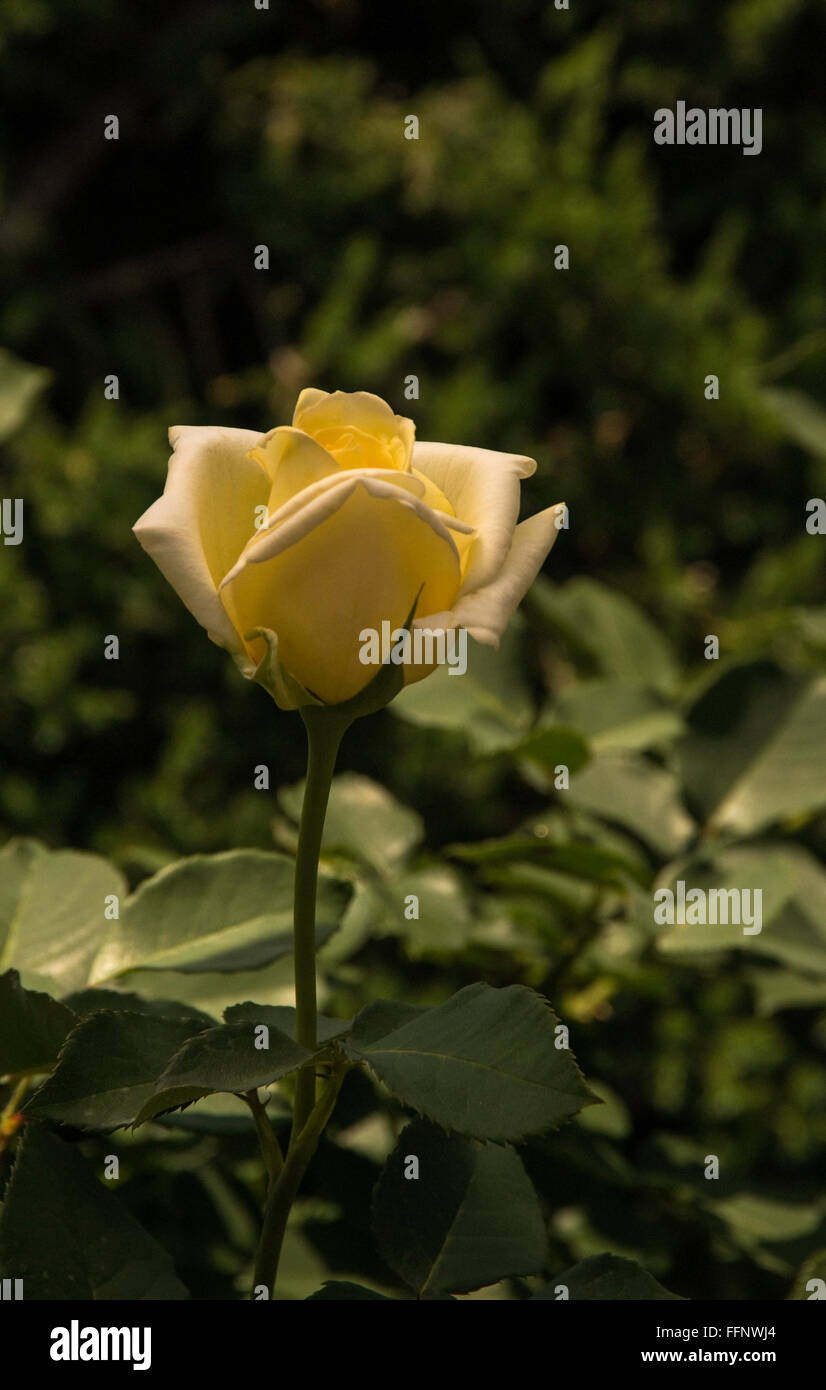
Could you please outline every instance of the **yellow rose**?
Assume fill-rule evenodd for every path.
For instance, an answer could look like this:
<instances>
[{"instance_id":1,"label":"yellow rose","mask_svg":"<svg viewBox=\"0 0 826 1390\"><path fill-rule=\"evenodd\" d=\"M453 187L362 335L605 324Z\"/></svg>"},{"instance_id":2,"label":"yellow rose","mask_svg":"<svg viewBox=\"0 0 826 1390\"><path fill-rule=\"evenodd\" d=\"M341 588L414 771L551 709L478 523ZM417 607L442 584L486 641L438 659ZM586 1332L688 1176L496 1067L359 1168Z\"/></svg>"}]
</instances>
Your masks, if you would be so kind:
<instances>
[{"instance_id":1,"label":"yellow rose","mask_svg":"<svg viewBox=\"0 0 826 1390\"><path fill-rule=\"evenodd\" d=\"M346 701L366 688L380 667L364 663L362 631L402 628L416 603L413 627L441 631L463 628L477 641L494 646L555 541L562 503L517 524L521 478L531 476L537 464L529 458L450 444L414 442L415 427L374 394L305 390L300 394L292 423L262 435L234 428L182 426L169 430L173 451L164 493L134 525L136 536L213 641L229 650L246 676L263 681L282 707L294 708L310 698L333 705ZM403 676L408 683L423 678L433 667L406 665Z\"/></svg>"}]
</instances>

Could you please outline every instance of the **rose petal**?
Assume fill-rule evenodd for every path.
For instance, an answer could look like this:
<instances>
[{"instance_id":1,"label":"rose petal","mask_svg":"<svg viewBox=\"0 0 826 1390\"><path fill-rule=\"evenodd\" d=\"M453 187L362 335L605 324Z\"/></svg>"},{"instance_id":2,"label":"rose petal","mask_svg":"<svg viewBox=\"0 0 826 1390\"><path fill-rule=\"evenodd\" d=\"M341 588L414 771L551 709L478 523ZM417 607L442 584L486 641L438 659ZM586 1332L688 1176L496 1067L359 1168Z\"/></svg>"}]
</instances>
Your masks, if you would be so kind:
<instances>
[{"instance_id":1,"label":"rose petal","mask_svg":"<svg viewBox=\"0 0 826 1390\"><path fill-rule=\"evenodd\" d=\"M228 585L246 564L266 562L302 538L341 506L360 482L375 495L394 497L403 504L415 507L444 540L453 545L450 530L454 521L429 509L419 500L425 488L412 474L401 474L394 470L350 470L339 472L311 485L280 508L252 538L223 582Z\"/></svg>"},{"instance_id":2,"label":"rose petal","mask_svg":"<svg viewBox=\"0 0 826 1390\"><path fill-rule=\"evenodd\" d=\"M441 489L458 517L474 527L476 533L469 557L462 592L477 591L496 577L508 555L520 508L520 480L535 473L536 462L528 457L471 447L425 441L416 443L413 450L413 467L427 476Z\"/></svg>"},{"instance_id":3,"label":"rose petal","mask_svg":"<svg viewBox=\"0 0 826 1390\"><path fill-rule=\"evenodd\" d=\"M260 626L277 633L280 659L285 669L307 690L329 703L339 703L358 693L376 675L376 667L360 662L361 633L366 627L380 633L382 621L390 621L391 629L402 625L420 589L419 612L452 604L460 585L458 556L445 526L408 491L366 474L358 474L321 493L313 504L278 528L265 555L261 544L247 549L244 559L227 577L220 592L238 632L246 633ZM259 638L247 643L252 660L260 660L264 650Z\"/></svg>"},{"instance_id":4,"label":"rose petal","mask_svg":"<svg viewBox=\"0 0 826 1390\"><path fill-rule=\"evenodd\" d=\"M416 428L409 418L396 415L388 404L378 396L367 392L322 392L314 388L307 388L300 393L293 417L293 425L315 438L334 455L343 450L343 467L380 466L377 459L371 459L371 445L376 441L376 455L380 445L392 466L406 472L409 468ZM347 449L345 437L352 434L352 447ZM348 456L354 451L363 455L363 460Z\"/></svg>"},{"instance_id":5,"label":"rose petal","mask_svg":"<svg viewBox=\"0 0 826 1390\"><path fill-rule=\"evenodd\" d=\"M493 581L482 589L467 593L464 588L451 610L414 620L413 626L438 628L464 627L477 642L496 647L513 613L538 574L558 535L557 517L561 515L564 506L561 502L527 519L516 527L508 556L500 572Z\"/></svg>"},{"instance_id":6,"label":"rose petal","mask_svg":"<svg viewBox=\"0 0 826 1390\"><path fill-rule=\"evenodd\" d=\"M168 432L174 449L163 494L140 518L133 529L141 545L148 552L193 615L215 641L235 652L243 647L218 596L217 587L254 532L256 506L266 505L271 480L258 463L246 456L262 439L252 431L231 428L178 426Z\"/></svg>"},{"instance_id":7,"label":"rose petal","mask_svg":"<svg viewBox=\"0 0 826 1390\"><path fill-rule=\"evenodd\" d=\"M251 457L256 460L272 480L268 503L269 512L273 513L307 487L340 471L337 461L319 444L303 431L290 426L281 426L269 432L257 448L251 450Z\"/></svg>"}]
</instances>

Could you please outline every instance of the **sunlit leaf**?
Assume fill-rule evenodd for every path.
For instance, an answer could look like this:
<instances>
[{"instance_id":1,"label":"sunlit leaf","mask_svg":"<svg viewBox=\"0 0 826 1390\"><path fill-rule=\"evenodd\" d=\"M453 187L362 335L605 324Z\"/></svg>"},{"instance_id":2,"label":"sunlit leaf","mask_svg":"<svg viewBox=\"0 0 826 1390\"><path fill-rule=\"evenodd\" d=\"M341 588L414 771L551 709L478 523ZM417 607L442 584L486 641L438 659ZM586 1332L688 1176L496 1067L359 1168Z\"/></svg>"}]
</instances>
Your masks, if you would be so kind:
<instances>
[{"instance_id":1,"label":"sunlit leaf","mask_svg":"<svg viewBox=\"0 0 826 1390\"><path fill-rule=\"evenodd\" d=\"M136 969L171 970L196 973L207 971L243 971L273 962L292 952L293 862L284 855L250 850L236 850L209 856L195 856L172 864L144 882L124 904L119 922L110 924L109 939L96 958L89 983L98 984ZM339 922L350 893L349 886L324 874L320 875L317 911L317 936L322 943Z\"/></svg>"},{"instance_id":2,"label":"sunlit leaf","mask_svg":"<svg viewBox=\"0 0 826 1390\"><path fill-rule=\"evenodd\" d=\"M761 391L761 398L782 424L790 437L804 449L820 458L826 458L826 413L816 401L802 392L787 388L767 387Z\"/></svg>"},{"instance_id":3,"label":"sunlit leaf","mask_svg":"<svg viewBox=\"0 0 826 1390\"><path fill-rule=\"evenodd\" d=\"M388 872L403 860L424 835L420 816L394 799L387 790L369 778L354 773L345 773L333 779L322 840L324 850L341 850L372 866L380 872ZM304 787L303 783L279 791L279 802L296 823L300 816Z\"/></svg>"},{"instance_id":4,"label":"sunlit leaf","mask_svg":"<svg viewBox=\"0 0 826 1390\"><path fill-rule=\"evenodd\" d=\"M0 441L5 440L24 422L32 407L50 380L51 373L47 369L29 364L13 356L7 349L0 347Z\"/></svg>"},{"instance_id":5,"label":"sunlit leaf","mask_svg":"<svg viewBox=\"0 0 826 1390\"><path fill-rule=\"evenodd\" d=\"M680 851L696 832L696 826L681 801L678 782L674 775L643 757L628 755L607 754L594 760L572 779L567 797L573 805L621 826L635 834L660 855L667 857Z\"/></svg>"},{"instance_id":6,"label":"sunlit leaf","mask_svg":"<svg viewBox=\"0 0 826 1390\"><path fill-rule=\"evenodd\" d=\"M690 733L680 746L685 783L690 796L712 828L747 836L783 818L810 815L826 803L826 677L805 685L765 662L730 669L705 692L689 712Z\"/></svg>"},{"instance_id":7,"label":"sunlit leaf","mask_svg":"<svg viewBox=\"0 0 826 1390\"><path fill-rule=\"evenodd\" d=\"M124 878L111 864L95 855L67 850L49 851L32 840L11 840L0 852L0 970L13 966L19 970L23 980L59 993L85 985L92 960L117 923L106 918L107 897L114 895L121 903L128 893Z\"/></svg>"},{"instance_id":8,"label":"sunlit leaf","mask_svg":"<svg viewBox=\"0 0 826 1390\"><path fill-rule=\"evenodd\" d=\"M624 594L588 577L575 579L556 589L547 583L537 585L533 597L538 613L551 630L564 637L574 651L587 658L591 667L604 676L613 676L657 690L670 691L675 684L677 672L675 660L665 637L644 611Z\"/></svg>"},{"instance_id":9,"label":"sunlit leaf","mask_svg":"<svg viewBox=\"0 0 826 1390\"><path fill-rule=\"evenodd\" d=\"M768 1016L787 1009L822 1007L826 1005L826 978L815 978L784 969L768 968L753 971L750 978L755 991L757 1012Z\"/></svg>"},{"instance_id":10,"label":"sunlit leaf","mask_svg":"<svg viewBox=\"0 0 826 1390\"><path fill-rule=\"evenodd\" d=\"M594 754L625 751L639 751L670 742L684 730L683 720L678 712L660 696L645 686L622 679L607 678L577 682L563 690L542 716L542 721L557 722L580 732L587 740Z\"/></svg>"},{"instance_id":11,"label":"sunlit leaf","mask_svg":"<svg viewBox=\"0 0 826 1390\"><path fill-rule=\"evenodd\" d=\"M521 656L522 624L516 620L508 626L498 650L467 639L467 671L463 674L451 674L449 668L443 666L425 679L404 689L389 707L391 713L409 723L457 731L465 735L475 752L491 753L512 747L528 733L534 717L534 706L524 678Z\"/></svg>"},{"instance_id":12,"label":"sunlit leaf","mask_svg":"<svg viewBox=\"0 0 826 1390\"><path fill-rule=\"evenodd\" d=\"M708 919L715 910L719 921L657 926L658 948L669 955L679 956L730 948L773 957L796 969L826 974L826 874L807 852L793 845L733 846L663 872L657 887L669 887L674 895L675 917L677 912L677 884L683 879L686 897L691 889L700 888L706 896L700 903ZM720 895L715 901L707 895L715 888ZM749 922L737 921L748 908ZM753 932L743 930L750 925L761 929ZM690 917L690 906L686 903L685 918ZM743 899L743 890L749 890L749 899Z\"/></svg>"}]
</instances>

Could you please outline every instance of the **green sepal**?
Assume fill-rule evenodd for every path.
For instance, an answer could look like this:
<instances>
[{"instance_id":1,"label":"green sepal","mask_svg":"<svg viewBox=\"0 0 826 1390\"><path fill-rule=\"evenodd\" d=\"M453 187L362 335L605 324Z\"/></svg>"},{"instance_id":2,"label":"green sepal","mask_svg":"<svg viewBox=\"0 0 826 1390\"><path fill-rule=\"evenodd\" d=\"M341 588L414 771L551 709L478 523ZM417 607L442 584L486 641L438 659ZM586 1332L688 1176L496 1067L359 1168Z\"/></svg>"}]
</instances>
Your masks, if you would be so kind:
<instances>
[{"instance_id":1,"label":"green sepal","mask_svg":"<svg viewBox=\"0 0 826 1390\"><path fill-rule=\"evenodd\" d=\"M275 632L267 628L257 627L245 634L245 640L256 638L264 640L267 646L267 651L250 676L245 670L249 678L263 686L281 709L291 710L310 704L319 706L322 702L303 687L282 665L278 652L278 638Z\"/></svg>"}]
</instances>

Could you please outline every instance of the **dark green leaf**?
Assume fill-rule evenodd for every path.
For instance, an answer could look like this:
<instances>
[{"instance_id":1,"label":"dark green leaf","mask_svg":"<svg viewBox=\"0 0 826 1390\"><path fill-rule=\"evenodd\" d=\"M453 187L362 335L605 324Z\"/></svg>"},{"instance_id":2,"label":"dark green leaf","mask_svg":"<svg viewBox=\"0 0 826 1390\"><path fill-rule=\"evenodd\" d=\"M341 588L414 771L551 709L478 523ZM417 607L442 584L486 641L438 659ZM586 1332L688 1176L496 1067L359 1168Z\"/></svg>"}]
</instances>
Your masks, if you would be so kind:
<instances>
[{"instance_id":1,"label":"dark green leaf","mask_svg":"<svg viewBox=\"0 0 826 1390\"><path fill-rule=\"evenodd\" d=\"M134 1123L138 1125L167 1110L174 1109L214 1092L222 1091L238 1093L269 1084L295 1070L311 1059L312 1054L274 1027L269 1025L269 1048L258 1048L254 1022L244 1021L207 1030L190 1039L171 1060L156 1084L154 1091L141 1108Z\"/></svg>"},{"instance_id":2,"label":"dark green leaf","mask_svg":"<svg viewBox=\"0 0 826 1390\"><path fill-rule=\"evenodd\" d=\"M181 1300L188 1295L175 1274L171 1259L131 1216L73 1148L36 1123L24 1129L0 1219L0 1260L4 1273L23 1279L26 1300Z\"/></svg>"},{"instance_id":3,"label":"dark green leaf","mask_svg":"<svg viewBox=\"0 0 826 1390\"><path fill-rule=\"evenodd\" d=\"M252 1025L263 1023L295 1040L296 1036L296 1010L290 1006L259 1005L251 1001L246 1001L231 1006L224 1011L224 1022L229 1025L246 1023ZM317 1017L317 1037L320 1044L349 1032L353 1020L332 1019L320 1014Z\"/></svg>"},{"instance_id":4,"label":"dark green leaf","mask_svg":"<svg viewBox=\"0 0 826 1390\"><path fill-rule=\"evenodd\" d=\"M589 760L589 747L580 734L569 728L555 726L535 730L514 749L515 756L537 765L552 776L556 766L565 765L571 774L579 771Z\"/></svg>"},{"instance_id":5,"label":"dark green leaf","mask_svg":"<svg viewBox=\"0 0 826 1390\"><path fill-rule=\"evenodd\" d=\"M516 863L490 866L483 870L484 882L505 889L508 893L540 895L552 902L564 912L589 917L594 912L599 896L598 887L575 876L548 869L533 863ZM547 923L555 920L547 913Z\"/></svg>"},{"instance_id":6,"label":"dark green leaf","mask_svg":"<svg viewBox=\"0 0 826 1390\"><path fill-rule=\"evenodd\" d=\"M514 1140L551 1129L594 1100L568 1050L555 1047L557 1018L538 994L520 985L497 989L480 982L463 989L444 1004L424 1012L378 1037L369 1009L357 1017L346 1047L355 1060L367 1062L375 1074L404 1102L447 1129L482 1139Z\"/></svg>"},{"instance_id":7,"label":"dark green leaf","mask_svg":"<svg viewBox=\"0 0 826 1390\"><path fill-rule=\"evenodd\" d=\"M133 1121L144 1103L152 1094L167 1064L191 1036L206 1027L203 1022L124 1012L97 1012L81 1022L68 1039L54 1073L26 1106L26 1113L88 1129L112 1130Z\"/></svg>"},{"instance_id":8,"label":"dark green leaf","mask_svg":"<svg viewBox=\"0 0 826 1390\"><path fill-rule=\"evenodd\" d=\"M535 1192L516 1153L511 1149L446 1134L426 1121L414 1121L404 1130L379 1179L373 1200L373 1223L378 1249L389 1266L422 1298L447 1293L466 1293L509 1276L536 1274L542 1267L548 1251L545 1224ZM417 1159L417 1177L407 1177L411 1157Z\"/></svg>"},{"instance_id":9,"label":"dark green leaf","mask_svg":"<svg viewBox=\"0 0 826 1390\"><path fill-rule=\"evenodd\" d=\"M425 1015L430 1010L398 1001L377 1000L365 1007L357 1016L354 1027L357 1031L358 1047L363 1048L368 1044L385 1037L410 1021Z\"/></svg>"},{"instance_id":10,"label":"dark green leaf","mask_svg":"<svg viewBox=\"0 0 826 1390\"><path fill-rule=\"evenodd\" d=\"M101 1011L125 1011L135 1013L145 1013L166 1018L188 1019L203 1023L206 1027L215 1026L216 1019L199 1009L182 1002L163 999L145 999L136 993L91 987L68 995L62 1001L80 1017L86 1017Z\"/></svg>"},{"instance_id":11,"label":"dark green leaf","mask_svg":"<svg viewBox=\"0 0 826 1390\"><path fill-rule=\"evenodd\" d=\"M0 1075L19 1075L50 1071L56 1062L59 1051L67 1035L78 1020L72 1011L46 994L23 989L17 970L9 970L0 977Z\"/></svg>"},{"instance_id":12,"label":"dark green leaf","mask_svg":"<svg viewBox=\"0 0 826 1390\"><path fill-rule=\"evenodd\" d=\"M122 1010L132 1012L141 1012L145 1002L136 993L100 988L90 987L74 991L64 996L62 1002L80 1018L85 1018L103 1010L112 1011Z\"/></svg>"},{"instance_id":13,"label":"dark green leaf","mask_svg":"<svg viewBox=\"0 0 826 1390\"><path fill-rule=\"evenodd\" d=\"M344 1281L327 1280L320 1290L308 1296L304 1301L337 1300L346 1300L350 1301L365 1300L396 1301L370 1289L352 1282Z\"/></svg>"},{"instance_id":14,"label":"dark green leaf","mask_svg":"<svg viewBox=\"0 0 826 1390\"><path fill-rule=\"evenodd\" d=\"M527 860L598 883L623 886L627 874L648 886L649 877L639 861L617 852L586 841L572 839L562 843L546 838L521 834L467 844L450 845L445 852L464 861L483 865Z\"/></svg>"},{"instance_id":15,"label":"dark green leaf","mask_svg":"<svg viewBox=\"0 0 826 1390\"><path fill-rule=\"evenodd\" d=\"M561 1295L556 1291L566 1288L570 1300L611 1301L623 1300L644 1301L682 1301L680 1296L667 1290L643 1268L632 1260L611 1254L587 1257L557 1276L542 1290L533 1296L535 1300L557 1300Z\"/></svg>"}]
</instances>

